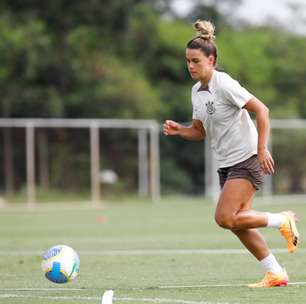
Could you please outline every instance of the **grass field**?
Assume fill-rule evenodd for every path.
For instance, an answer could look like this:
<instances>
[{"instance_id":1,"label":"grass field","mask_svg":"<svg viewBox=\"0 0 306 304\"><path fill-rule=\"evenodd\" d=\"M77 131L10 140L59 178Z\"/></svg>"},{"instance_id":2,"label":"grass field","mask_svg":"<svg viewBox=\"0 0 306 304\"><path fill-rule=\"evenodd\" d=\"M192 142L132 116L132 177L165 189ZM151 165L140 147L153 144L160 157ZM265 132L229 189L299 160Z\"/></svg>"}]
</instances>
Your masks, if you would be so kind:
<instances>
[{"instance_id":1,"label":"grass field","mask_svg":"<svg viewBox=\"0 0 306 304\"><path fill-rule=\"evenodd\" d=\"M269 244L287 271L293 284L285 288L280 288L253 290L248 288L246 284L262 279L263 271L254 258L243 249L237 239L229 232L217 227L213 220L214 206L209 202L199 199L169 198L155 204L144 202L113 202L94 209L81 204L74 206L46 205L30 210L19 206L1 208L0 216L0 303L66 303L101 303L102 294L109 289L114 289L114 303L177 303L188 304L279 303L301 304L306 302L306 246L302 243L298 252L294 254L288 254L285 249L285 244L276 229L266 229L262 230ZM65 244L71 246L79 253L81 261L81 272L76 281L63 285L56 285L45 279L40 268L41 255L44 250L56 244ZM306 229L306 204L298 204L293 201L287 204L283 202L271 205L255 205L257 210L276 211L293 209L301 216L299 226L301 234Z\"/></svg>"}]
</instances>

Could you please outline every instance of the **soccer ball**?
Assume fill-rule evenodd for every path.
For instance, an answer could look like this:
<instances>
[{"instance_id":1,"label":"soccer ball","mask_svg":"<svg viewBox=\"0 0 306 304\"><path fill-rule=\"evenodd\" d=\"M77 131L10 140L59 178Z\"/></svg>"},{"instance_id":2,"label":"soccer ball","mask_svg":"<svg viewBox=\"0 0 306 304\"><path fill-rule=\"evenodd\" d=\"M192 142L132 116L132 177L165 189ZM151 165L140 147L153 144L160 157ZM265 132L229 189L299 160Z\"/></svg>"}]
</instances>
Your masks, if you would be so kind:
<instances>
[{"instance_id":1,"label":"soccer ball","mask_svg":"<svg viewBox=\"0 0 306 304\"><path fill-rule=\"evenodd\" d=\"M80 260L77 253L70 247L65 245L56 245L47 250L42 256L42 261L41 266L44 273L47 279L55 283L66 283L75 279L79 273L80 265Z\"/></svg>"}]
</instances>

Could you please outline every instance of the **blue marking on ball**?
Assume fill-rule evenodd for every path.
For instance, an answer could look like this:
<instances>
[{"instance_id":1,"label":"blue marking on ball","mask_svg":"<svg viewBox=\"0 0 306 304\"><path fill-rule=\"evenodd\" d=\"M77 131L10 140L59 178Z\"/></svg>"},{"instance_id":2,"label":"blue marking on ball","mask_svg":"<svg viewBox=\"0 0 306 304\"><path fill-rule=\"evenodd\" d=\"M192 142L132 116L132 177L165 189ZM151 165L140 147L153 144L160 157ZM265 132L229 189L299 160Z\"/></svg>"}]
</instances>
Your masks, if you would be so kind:
<instances>
[{"instance_id":1,"label":"blue marking on ball","mask_svg":"<svg viewBox=\"0 0 306 304\"><path fill-rule=\"evenodd\" d=\"M65 283L69 280L68 279L60 270L60 263L56 262L53 262L52 267L52 271L45 273L45 276L51 281L55 283L60 283L58 284Z\"/></svg>"}]
</instances>

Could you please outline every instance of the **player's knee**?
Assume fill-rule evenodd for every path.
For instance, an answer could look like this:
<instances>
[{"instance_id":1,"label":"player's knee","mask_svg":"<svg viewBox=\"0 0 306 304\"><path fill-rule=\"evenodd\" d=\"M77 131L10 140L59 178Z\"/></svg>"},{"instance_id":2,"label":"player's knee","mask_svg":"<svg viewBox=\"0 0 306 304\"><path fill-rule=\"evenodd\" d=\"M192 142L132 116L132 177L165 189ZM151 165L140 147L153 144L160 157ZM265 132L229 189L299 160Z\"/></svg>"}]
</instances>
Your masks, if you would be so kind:
<instances>
[{"instance_id":1,"label":"player's knee","mask_svg":"<svg viewBox=\"0 0 306 304\"><path fill-rule=\"evenodd\" d=\"M234 227L234 223L231 217L223 216L225 215L215 214L215 220L217 224L221 227L225 229L233 229Z\"/></svg>"}]
</instances>

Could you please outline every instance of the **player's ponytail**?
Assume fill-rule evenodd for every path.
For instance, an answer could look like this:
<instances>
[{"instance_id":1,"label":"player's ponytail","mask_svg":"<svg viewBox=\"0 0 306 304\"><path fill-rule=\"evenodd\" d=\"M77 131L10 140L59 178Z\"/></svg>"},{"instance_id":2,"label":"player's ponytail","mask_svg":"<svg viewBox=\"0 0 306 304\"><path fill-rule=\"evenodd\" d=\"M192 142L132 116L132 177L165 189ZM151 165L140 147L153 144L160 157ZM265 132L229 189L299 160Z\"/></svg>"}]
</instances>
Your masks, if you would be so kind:
<instances>
[{"instance_id":1,"label":"player's ponytail","mask_svg":"<svg viewBox=\"0 0 306 304\"><path fill-rule=\"evenodd\" d=\"M197 36L195 37L187 43L187 48L192 49L200 49L207 57L211 55L213 55L215 59L214 64L215 65L216 65L217 59L217 50L214 40L215 42L215 28L213 24L209 21L205 21L197 20L194 24L193 26L197 33Z\"/></svg>"}]
</instances>

